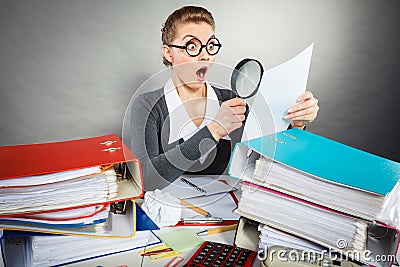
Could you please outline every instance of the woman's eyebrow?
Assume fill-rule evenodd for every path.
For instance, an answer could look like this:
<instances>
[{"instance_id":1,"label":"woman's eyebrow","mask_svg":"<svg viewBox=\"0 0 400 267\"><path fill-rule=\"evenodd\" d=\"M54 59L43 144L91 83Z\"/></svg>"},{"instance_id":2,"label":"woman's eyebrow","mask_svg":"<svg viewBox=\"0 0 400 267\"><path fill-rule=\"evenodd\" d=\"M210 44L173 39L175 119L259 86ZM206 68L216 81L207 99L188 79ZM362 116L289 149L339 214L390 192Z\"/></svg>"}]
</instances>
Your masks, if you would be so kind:
<instances>
[{"instance_id":1,"label":"woman's eyebrow","mask_svg":"<svg viewBox=\"0 0 400 267\"><path fill-rule=\"evenodd\" d=\"M181 39L183 40L188 37L194 38L198 38L196 36L192 35L186 35Z\"/></svg>"},{"instance_id":2,"label":"woman's eyebrow","mask_svg":"<svg viewBox=\"0 0 400 267\"><path fill-rule=\"evenodd\" d=\"M183 40L188 37L193 38L199 39L199 38L193 35L189 34L187 35L186 35L181 39ZM216 37L215 36L214 34L210 36L209 39L212 38Z\"/></svg>"}]
</instances>

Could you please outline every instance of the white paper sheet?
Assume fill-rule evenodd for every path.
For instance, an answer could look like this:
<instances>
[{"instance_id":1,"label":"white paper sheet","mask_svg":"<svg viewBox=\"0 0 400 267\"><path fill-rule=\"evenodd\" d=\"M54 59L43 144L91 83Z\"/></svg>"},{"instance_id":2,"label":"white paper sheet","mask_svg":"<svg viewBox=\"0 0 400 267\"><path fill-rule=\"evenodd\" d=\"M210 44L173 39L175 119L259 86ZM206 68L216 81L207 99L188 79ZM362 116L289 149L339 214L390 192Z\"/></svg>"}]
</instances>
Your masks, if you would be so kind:
<instances>
[{"instance_id":1,"label":"white paper sheet","mask_svg":"<svg viewBox=\"0 0 400 267\"><path fill-rule=\"evenodd\" d=\"M309 70L313 48L312 44L293 58L282 64L265 71L260 84L259 90L255 97L254 101L250 108L250 112L245 125L242 141L244 141L284 130L286 130L290 123L290 121L283 118L286 113L288 108L296 103L297 99L306 89Z\"/></svg>"},{"instance_id":2,"label":"white paper sheet","mask_svg":"<svg viewBox=\"0 0 400 267\"><path fill-rule=\"evenodd\" d=\"M194 177L187 179L190 183L194 185L199 188L191 187L189 184L182 181L182 177L177 179L172 183L160 191L164 193L168 193L177 198L182 199L187 199L195 197L204 196L209 196L215 194L224 193L229 192L235 190L233 187L217 180L217 179L211 177L205 176L200 177Z\"/></svg>"},{"instance_id":3,"label":"white paper sheet","mask_svg":"<svg viewBox=\"0 0 400 267\"><path fill-rule=\"evenodd\" d=\"M191 198L190 203L205 210L210 213L214 217L219 217L225 220L238 220L240 216L239 214L233 211L237 208L237 205L232 197L229 193L214 194L216 195ZM191 218L191 219L204 217L200 215L194 211L186 207L183 207L181 218L186 219Z\"/></svg>"}]
</instances>

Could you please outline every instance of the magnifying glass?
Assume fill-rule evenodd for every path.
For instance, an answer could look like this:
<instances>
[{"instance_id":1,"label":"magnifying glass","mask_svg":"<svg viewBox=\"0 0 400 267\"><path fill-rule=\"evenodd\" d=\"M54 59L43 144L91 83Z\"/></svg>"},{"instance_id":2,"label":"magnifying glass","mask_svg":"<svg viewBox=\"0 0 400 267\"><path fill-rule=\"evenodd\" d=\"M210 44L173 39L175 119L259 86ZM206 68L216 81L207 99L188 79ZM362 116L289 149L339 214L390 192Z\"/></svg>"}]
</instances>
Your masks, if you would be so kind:
<instances>
[{"instance_id":1,"label":"magnifying glass","mask_svg":"<svg viewBox=\"0 0 400 267\"><path fill-rule=\"evenodd\" d=\"M245 58L238 63L232 73L231 78L231 87L237 96L243 99L251 98L256 94L259 88L264 71L262 64L256 59Z\"/></svg>"}]
</instances>

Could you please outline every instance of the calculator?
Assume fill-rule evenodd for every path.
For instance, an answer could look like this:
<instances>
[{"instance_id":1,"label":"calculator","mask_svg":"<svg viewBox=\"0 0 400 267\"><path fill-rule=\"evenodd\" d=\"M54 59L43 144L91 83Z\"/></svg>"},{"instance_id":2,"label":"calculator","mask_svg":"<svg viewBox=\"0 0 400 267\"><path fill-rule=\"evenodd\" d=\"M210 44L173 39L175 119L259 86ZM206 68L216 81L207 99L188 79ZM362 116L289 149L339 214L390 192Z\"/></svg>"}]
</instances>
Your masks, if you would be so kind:
<instances>
[{"instance_id":1,"label":"calculator","mask_svg":"<svg viewBox=\"0 0 400 267\"><path fill-rule=\"evenodd\" d=\"M250 250L235 246L223 244L217 242L205 241L196 251L189 260L184 266L187 267L202 267L206 266L215 267L223 266L246 267L251 267L252 262L256 255L256 252Z\"/></svg>"}]
</instances>

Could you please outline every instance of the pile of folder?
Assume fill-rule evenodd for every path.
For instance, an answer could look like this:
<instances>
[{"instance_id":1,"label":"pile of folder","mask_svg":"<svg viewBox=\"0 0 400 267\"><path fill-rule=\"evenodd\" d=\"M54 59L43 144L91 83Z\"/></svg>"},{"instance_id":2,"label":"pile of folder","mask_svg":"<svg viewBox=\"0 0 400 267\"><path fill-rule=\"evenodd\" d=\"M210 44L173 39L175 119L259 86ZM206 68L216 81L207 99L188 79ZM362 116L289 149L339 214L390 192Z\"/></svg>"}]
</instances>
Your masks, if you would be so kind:
<instances>
[{"instance_id":1,"label":"pile of folder","mask_svg":"<svg viewBox=\"0 0 400 267\"><path fill-rule=\"evenodd\" d=\"M146 216L135 203L134 200L143 196L143 184L139 161L116 135L109 135L69 141L0 147L0 229L4 230L2 244L8 266L52 266L143 246L150 242L160 242L150 231L136 232L140 225L146 224ZM69 252L60 257L48 252L58 249ZM21 250L23 262L15 262L17 250ZM20 246L12 246L15 237L21 238ZM157 229L154 223L148 229ZM103 246L109 248L105 252ZM80 249L82 244L86 249ZM70 244L81 244L76 246Z\"/></svg>"},{"instance_id":2,"label":"pile of folder","mask_svg":"<svg viewBox=\"0 0 400 267\"><path fill-rule=\"evenodd\" d=\"M276 237L276 232L271 233L272 229L313 242L316 247L321 246L328 250L337 252L356 262L376 266L390 266L395 260L399 242L398 230L400 225L400 205L399 196L400 164L328 139L306 131L292 129L239 143L236 145L229 168L229 175L242 180L242 194L238 207L240 215L266 225L259 229L261 234L260 243L267 244L266 247L273 245L276 240L266 238L270 236ZM292 243L288 242L286 247L291 247ZM280 240L278 245L284 246ZM308 250L309 244L303 248ZM384 261L375 260L384 258Z\"/></svg>"}]
</instances>

